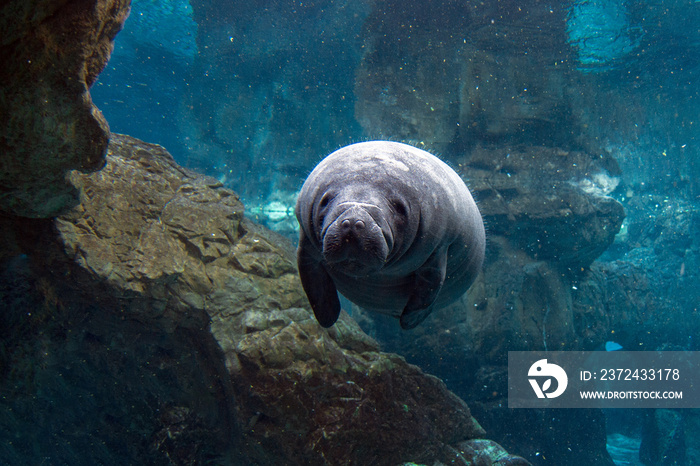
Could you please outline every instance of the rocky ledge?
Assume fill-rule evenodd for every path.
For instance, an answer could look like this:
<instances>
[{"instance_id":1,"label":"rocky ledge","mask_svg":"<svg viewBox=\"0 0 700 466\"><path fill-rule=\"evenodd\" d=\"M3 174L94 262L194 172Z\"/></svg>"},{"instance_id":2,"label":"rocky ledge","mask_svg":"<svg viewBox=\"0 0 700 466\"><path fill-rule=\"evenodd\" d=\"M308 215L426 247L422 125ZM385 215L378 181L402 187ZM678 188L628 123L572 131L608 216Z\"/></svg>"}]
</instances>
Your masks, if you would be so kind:
<instances>
[{"instance_id":1,"label":"rocky ledge","mask_svg":"<svg viewBox=\"0 0 700 466\"><path fill-rule=\"evenodd\" d=\"M5 452L6 460L49 457L54 462L148 462L152 464L192 464L209 461L237 464L399 464L403 462L516 465L528 463L488 441L464 402L437 380L398 356L380 352L377 345L345 314L333 328L324 330L314 320L297 279L292 246L283 238L246 220L238 197L215 180L181 169L163 148L120 135L112 135L104 170L90 174L72 172L70 180L80 193L80 205L56 220L2 219L7 244L17 243L4 254L2 300L11 304L3 318L1 367L4 415L3 434L15 439ZM8 259L18 249L25 253Z\"/></svg>"}]
</instances>

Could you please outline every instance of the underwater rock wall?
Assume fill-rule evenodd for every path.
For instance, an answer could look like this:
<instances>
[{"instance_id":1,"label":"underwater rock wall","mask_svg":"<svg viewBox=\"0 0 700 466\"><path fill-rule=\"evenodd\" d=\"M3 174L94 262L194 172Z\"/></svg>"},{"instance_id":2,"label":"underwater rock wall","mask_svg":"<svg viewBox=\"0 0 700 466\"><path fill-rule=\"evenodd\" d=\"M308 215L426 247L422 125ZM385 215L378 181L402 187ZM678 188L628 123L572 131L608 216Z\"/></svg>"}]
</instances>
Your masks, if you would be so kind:
<instances>
[{"instance_id":1,"label":"underwater rock wall","mask_svg":"<svg viewBox=\"0 0 700 466\"><path fill-rule=\"evenodd\" d=\"M447 390L443 382L406 363L402 357L379 352L378 346L345 313L331 330L321 329L308 308L296 272L292 249L285 239L244 219L239 198L216 180L180 168L163 148L113 133L104 170L93 174L71 173L71 181L80 193L81 204L53 221L3 216L3 231L12 231L24 254L4 263L4 275L12 285L2 289L4 303L13 303L3 315L2 385L3 435L16 439L3 453L6 460L50 458L52 462L147 462L151 464L188 464L210 462L241 464L398 464L405 461L469 464L478 457L490 464L529 464L482 438L485 434L463 401Z\"/></svg>"},{"instance_id":2,"label":"underwater rock wall","mask_svg":"<svg viewBox=\"0 0 700 466\"><path fill-rule=\"evenodd\" d=\"M570 48L573 27L583 27L564 4L554 5L537 2L441 2L441 8L427 10L422 2L376 1L365 23L363 54L355 85L357 117L369 137L399 138L436 152L454 164L474 193L485 219L488 241L484 272L461 303L435 313L408 337L389 319L355 310L353 315L387 350L396 351L440 378L469 403L486 429L511 449L536 462L539 454L558 464L612 464L605 450L605 426L601 415L580 412L545 414L538 420L499 409L505 406L507 350L595 350L611 339L630 349L692 349L698 346L688 336L698 332L697 256L698 215L692 201L697 195L695 152L697 104L697 50L669 24L668 15L678 16L677 24L693 38L697 28L687 24L700 10L683 13L678 3L665 12L642 2L630 7L630 19L640 46L637 55L611 57L624 71L589 76L580 72L583 44L595 46L595 42L582 40ZM612 197L625 200L633 215L605 261L594 262L612 244L625 216L622 204ZM589 22L585 34L600 34ZM530 426L542 423L550 427L532 431ZM577 432L591 432L586 444ZM646 441L662 452L649 435ZM683 76L670 84L669 76ZM588 6L605 2L580 2ZM651 69L670 72L652 74Z\"/></svg>"},{"instance_id":3,"label":"underwater rock wall","mask_svg":"<svg viewBox=\"0 0 700 466\"><path fill-rule=\"evenodd\" d=\"M646 411L643 416L642 437L639 456L643 464L651 466L680 465L696 465L700 460L700 441L696 433L700 430L700 416L697 410L675 410L659 409Z\"/></svg>"},{"instance_id":4,"label":"underwater rock wall","mask_svg":"<svg viewBox=\"0 0 700 466\"><path fill-rule=\"evenodd\" d=\"M625 235L605 254L605 260L595 263L579 283L582 299L578 300L579 314L589 328L602 324L609 329L611 339L625 347L640 350L697 351L697 337L700 333L700 317L698 310L700 291L696 285L700 276L700 214L696 205L682 200L668 201L665 196L644 195L630 203Z\"/></svg>"},{"instance_id":5,"label":"underwater rock wall","mask_svg":"<svg viewBox=\"0 0 700 466\"><path fill-rule=\"evenodd\" d=\"M426 11L425 1L377 1L365 23L362 61L356 72L355 91L357 96L356 115L369 138L397 138L422 144L436 153L461 152L478 141L505 140L509 142L569 147L576 126L570 117L570 104L567 94L571 80L570 49L567 45L564 26L565 8L534 1L519 2L515 5L507 2L442 2Z\"/></svg>"},{"instance_id":6,"label":"underwater rock wall","mask_svg":"<svg viewBox=\"0 0 700 466\"><path fill-rule=\"evenodd\" d=\"M577 78L571 48L566 44L565 9L533 1L514 7L496 2L478 4L451 2L425 16L423 2L376 2L365 24L363 55L356 79L356 116L369 137L399 138L445 155L474 192L485 221L488 239L484 271L461 302L435 313L407 336L391 320L354 309L353 314L364 328L390 351L395 351L444 380L460 396L472 402L488 432L535 462L540 454L559 464L613 464L605 449L605 424L602 414L568 413L562 416L505 412L507 388L506 377L507 351L592 349L609 338L610 322L600 308L585 315L595 322L592 329L582 317L578 282L594 261L612 244L626 214L621 204L609 196L620 183L621 172L613 157L603 152L582 150L579 135L584 131L576 116ZM579 433L583 425L591 434L588 442L582 442ZM533 431L530 426L542 423L542 430Z\"/></svg>"},{"instance_id":7,"label":"underwater rock wall","mask_svg":"<svg viewBox=\"0 0 700 466\"><path fill-rule=\"evenodd\" d=\"M3 123L0 133L0 183L0 210L28 217L45 218L59 214L77 203L77 192L64 178L68 171L74 169L93 171L102 168L110 130L101 113L92 103L89 89L106 64L112 50L114 38L121 28L129 12L130 0L85 0L69 2L15 0L4 3L0 9L0 29L2 36L0 47L0 119Z\"/></svg>"}]
</instances>

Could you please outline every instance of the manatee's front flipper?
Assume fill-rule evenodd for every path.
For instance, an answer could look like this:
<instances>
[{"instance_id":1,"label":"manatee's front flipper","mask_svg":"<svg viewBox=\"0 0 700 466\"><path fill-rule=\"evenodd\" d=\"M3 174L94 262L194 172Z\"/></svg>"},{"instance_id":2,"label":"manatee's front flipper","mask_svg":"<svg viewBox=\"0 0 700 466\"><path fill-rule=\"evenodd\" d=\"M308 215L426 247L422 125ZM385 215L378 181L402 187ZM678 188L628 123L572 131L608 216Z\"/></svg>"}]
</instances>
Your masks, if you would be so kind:
<instances>
[{"instance_id":1,"label":"manatee's front flipper","mask_svg":"<svg viewBox=\"0 0 700 466\"><path fill-rule=\"evenodd\" d=\"M310 303L315 316L320 325L325 328L331 327L337 321L340 311L340 304L335 284L319 260L313 257L313 248L308 240L302 233L297 253L297 260L300 278L305 292Z\"/></svg>"},{"instance_id":2,"label":"manatee's front flipper","mask_svg":"<svg viewBox=\"0 0 700 466\"><path fill-rule=\"evenodd\" d=\"M413 328L422 322L432 311L432 307L442 287L446 276L447 256L446 251L436 251L415 273L415 277L412 292L400 318L400 324L403 329L409 329Z\"/></svg>"},{"instance_id":3,"label":"manatee's front flipper","mask_svg":"<svg viewBox=\"0 0 700 466\"><path fill-rule=\"evenodd\" d=\"M432 306L419 310L414 311L408 314L404 311L400 318L400 324L403 330L407 330L411 329L419 325L433 310Z\"/></svg>"}]
</instances>

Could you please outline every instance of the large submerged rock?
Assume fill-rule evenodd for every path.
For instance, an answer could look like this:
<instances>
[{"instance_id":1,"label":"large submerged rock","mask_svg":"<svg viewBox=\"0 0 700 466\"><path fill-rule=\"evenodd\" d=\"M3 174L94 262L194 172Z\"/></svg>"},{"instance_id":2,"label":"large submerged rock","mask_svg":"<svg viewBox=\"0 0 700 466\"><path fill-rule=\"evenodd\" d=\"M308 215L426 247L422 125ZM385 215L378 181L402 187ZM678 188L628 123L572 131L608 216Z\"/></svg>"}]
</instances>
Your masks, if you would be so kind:
<instances>
[{"instance_id":1,"label":"large submerged rock","mask_svg":"<svg viewBox=\"0 0 700 466\"><path fill-rule=\"evenodd\" d=\"M113 135L104 170L89 175L74 171L69 178L80 193L81 205L53 221L4 218L4 230L13 232L30 261L20 257L5 267L8 275L21 276L21 293L3 288L3 298L16 303L4 316L3 388L14 393L0 402L20 438L6 454L10 458L49 456L58 463L90 458L98 462L147 460L152 464L187 464L191 461L228 461L238 464L397 464L406 461L466 464L478 457L488 464L528 464L483 440L484 433L465 404L439 381L397 356L380 352L377 345L345 313L334 327L326 331L316 324L299 285L291 246L284 239L246 220L238 197L215 180L181 169L163 149L125 136ZM26 422L21 414L36 418L37 410L52 404L53 422ZM89 434L71 444L71 433L87 425ZM85 449L90 444L103 445L98 449ZM132 445L122 452L116 445Z\"/></svg>"},{"instance_id":2,"label":"large submerged rock","mask_svg":"<svg viewBox=\"0 0 700 466\"><path fill-rule=\"evenodd\" d=\"M0 210L21 216L44 218L57 215L77 203L77 192L65 179L66 173L73 169L92 171L102 167L109 137L109 128L101 113L92 103L89 89L106 64L112 50L114 38L121 28L129 12L130 0L32 1L14 0L4 3L0 9L0 63L0 119L3 123L0 133Z\"/></svg>"},{"instance_id":3,"label":"large submerged rock","mask_svg":"<svg viewBox=\"0 0 700 466\"><path fill-rule=\"evenodd\" d=\"M554 262L559 269L576 270L587 267L612 244L625 216L623 206L609 195L619 184L621 174L616 162L609 155L596 155L578 151L569 151L557 148L532 146L501 147L495 148L477 147L461 160L462 174L475 194L488 226L490 235L504 237L516 248L526 252L533 260Z\"/></svg>"}]
</instances>

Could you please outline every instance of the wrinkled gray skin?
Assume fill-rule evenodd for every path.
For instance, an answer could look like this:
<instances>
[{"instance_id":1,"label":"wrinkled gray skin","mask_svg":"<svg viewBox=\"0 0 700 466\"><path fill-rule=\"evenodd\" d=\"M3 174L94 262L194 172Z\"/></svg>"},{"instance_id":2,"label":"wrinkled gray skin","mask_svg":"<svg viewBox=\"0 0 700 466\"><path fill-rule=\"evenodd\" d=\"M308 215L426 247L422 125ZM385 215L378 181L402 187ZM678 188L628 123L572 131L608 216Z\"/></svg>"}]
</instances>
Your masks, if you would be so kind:
<instances>
[{"instance_id":1,"label":"wrinkled gray skin","mask_svg":"<svg viewBox=\"0 0 700 466\"><path fill-rule=\"evenodd\" d=\"M385 141L371 141L346 146L331 154L318 164L304 183L297 202L296 215L300 225L300 239L297 257L301 281L318 322L324 327L331 327L339 317L340 307L337 291L363 308L400 318L402 329L413 328L425 319L435 306L442 307L459 298L469 287L480 271L484 259L485 235L481 215L466 185L452 169L433 155L408 145Z\"/></svg>"}]
</instances>

